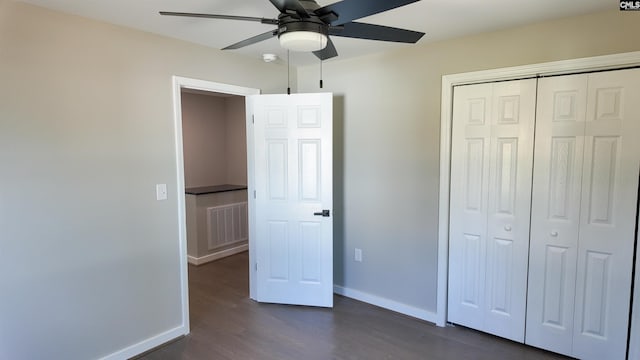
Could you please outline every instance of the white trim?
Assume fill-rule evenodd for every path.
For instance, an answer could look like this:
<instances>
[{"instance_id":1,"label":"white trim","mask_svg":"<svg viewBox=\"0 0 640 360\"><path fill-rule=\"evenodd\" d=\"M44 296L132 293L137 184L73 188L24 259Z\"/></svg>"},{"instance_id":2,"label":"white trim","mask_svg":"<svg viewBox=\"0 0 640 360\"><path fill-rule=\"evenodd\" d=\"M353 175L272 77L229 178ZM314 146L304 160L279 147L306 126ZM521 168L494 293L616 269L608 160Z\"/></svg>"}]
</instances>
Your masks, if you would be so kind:
<instances>
[{"instance_id":1,"label":"white trim","mask_svg":"<svg viewBox=\"0 0 640 360\"><path fill-rule=\"evenodd\" d=\"M220 251L200 257L188 256L188 262L196 266L211 262L219 259L234 255L248 250L249 248L248 244L244 244L242 245Z\"/></svg>"},{"instance_id":2,"label":"white trim","mask_svg":"<svg viewBox=\"0 0 640 360\"><path fill-rule=\"evenodd\" d=\"M180 326L145 340L104 357L100 360L119 360L128 359L160 346L172 340L185 335L188 334L188 329L183 326Z\"/></svg>"},{"instance_id":3,"label":"white trim","mask_svg":"<svg viewBox=\"0 0 640 360\"><path fill-rule=\"evenodd\" d=\"M182 131L181 84L181 78L172 77L173 91L175 148L176 154L175 158L176 162L176 185L177 183L176 195L178 208L179 252L181 289L182 325L185 330L184 334L190 333L189 314L188 281L187 246L186 227L186 211L185 196L181 195L185 193L184 174L183 141Z\"/></svg>"},{"instance_id":4,"label":"white trim","mask_svg":"<svg viewBox=\"0 0 640 360\"><path fill-rule=\"evenodd\" d=\"M392 300L356 290L336 285L334 285L334 293L383 308L409 316L429 322L435 323L436 319L436 314L432 312L421 309L402 303Z\"/></svg>"},{"instance_id":5,"label":"white trim","mask_svg":"<svg viewBox=\"0 0 640 360\"><path fill-rule=\"evenodd\" d=\"M507 80L539 76L546 76L559 75L577 72L585 72L614 69L625 67L640 66L640 51L626 53L566 60L512 67L471 72L446 75L443 76L443 83L445 79L453 86L456 85Z\"/></svg>"},{"instance_id":6,"label":"white trim","mask_svg":"<svg viewBox=\"0 0 640 360\"><path fill-rule=\"evenodd\" d=\"M559 75L576 72L583 72L612 69L624 67L640 66L640 51L626 53L576 59L481 71L447 75L442 76L441 117L439 213L438 250L437 300L436 325L441 326L446 326L447 282L448 273L449 201L451 130L451 110L453 98L453 87L457 85L541 76ZM631 349L640 348L640 331L640 324L636 324L640 319L637 315L632 321L632 329L630 335L632 345ZM636 286L634 290L634 308L640 308L640 283L637 282L639 277L636 272Z\"/></svg>"},{"instance_id":7,"label":"white trim","mask_svg":"<svg viewBox=\"0 0 640 360\"><path fill-rule=\"evenodd\" d=\"M242 87L234 85L213 82L209 81L190 78L174 76L174 82L177 81L181 88L185 88L210 92L214 92L224 94L236 95L243 96L256 95L260 94L260 90L258 89Z\"/></svg>"},{"instance_id":8,"label":"white trim","mask_svg":"<svg viewBox=\"0 0 640 360\"><path fill-rule=\"evenodd\" d=\"M637 251L636 256L634 286L632 296L633 296L631 324L630 333L629 350L628 359L640 359L640 255ZM637 233L636 246L640 248L640 232ZM638 221L636 229L640 229L640 217L638 217ZM640 207L639 209L636 211L640 211Z\"/></svg>"},{"instance_id":9,"label":"white trim","mask_svg":"<svg viewBox=\"0 0 640 360\"><path fill-rule=\"evenodd\" d=\"M443 76L442 83L442 93L440 137L440 154L439 207L438 244L437 296L436 317L436 325L442 327L446 326L448 277L448 268L449 208L450 182L450 162L451 140L451 125L450 121L452 112L453 86L447 82L446 76Z\"/></svg>"},{"instance_id":10,"label":"white trim","mask_svg":"<svg viewBox=\"0 0 640 360\"><path fill-rule=\"evenodd\" d=\"M247 173L248 215L249 227L248 229L249 239L257 239L256 229L255 208L256 210L255 191L255 146L253 121L254 105L252 96L245 97L246 117L246 133L247 155ZM257 252L255 241L249 241L249 263L250 285L249 298L257 301L257 262L256 258Z\"/></svg>"}]
</instances>

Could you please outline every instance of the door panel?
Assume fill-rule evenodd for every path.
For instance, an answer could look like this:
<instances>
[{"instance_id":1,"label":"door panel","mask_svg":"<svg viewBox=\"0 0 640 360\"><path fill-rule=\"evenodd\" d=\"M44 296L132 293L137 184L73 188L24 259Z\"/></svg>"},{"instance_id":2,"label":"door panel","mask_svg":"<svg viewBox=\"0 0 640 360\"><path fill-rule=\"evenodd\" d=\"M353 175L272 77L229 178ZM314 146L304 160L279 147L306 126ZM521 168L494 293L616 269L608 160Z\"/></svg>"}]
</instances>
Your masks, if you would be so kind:
<instances>
[{"instance_id":1,"label":"door panel","mask_svg":"<svg viewBox=\"0 0 640 360\"><path fill-rule=\"evenodd\" d=\"M480 265L484 262L481 261L482 247L481 236L469 234L464 234L464 239L465 241L463 251L464 262L462 264L462 304L473 308L478 309L481 303L481 299L480 296L482 283L479 275L483 273L483 270Z\"/></svg>"},{"instance_id":2,"label":"door panel","mask_svg":"<svg viewBox=\"0 0 640 360\"><path fill-rule=\"evenodd\" d=\"M322 250L322 226L317 222L302 222L300 225L300 238L302 250L302 259L305 259L302 264L302 268L301 281L310 284L320 284L322 281L322 271L323 265L320 260L322 260L315 254L320 254Z\"/></svg>"},{"instance_id":3,"label":"door panel","mask_svg":"<svg viewBox=\"0 0 640 360\"><path fill-rule=\"evenodd\" d=\"M626 353L637 206L637 197L640 162L640 102L640 69L590 74L585 134L585 144L581 209L581 222L579 232L575 315L574 348L573 356L586 359L624 359Z\"/></svg>"},{"instance_id":4,"label":"door panel","mask_svg":"<svg viewBox=\"0 0 640 360\"><path fill-rule=\"evenodd\" d=\"M455 88L453 116L450 235L449 321L522 342L524 337L529 216L535 98L535 79L502 83L463 86Z\"/></svg>"},{"instance_id":5,"label":"door panel","mask_svg":"<svg viewBox=\"0 0 640 360\"><path fill-rule=\"evenodd\" d=\"M560 328L566 327L566 310L564 306L569 295L565 290L567 275L567 270L570 266L567 262L567 257L568 250L566 247L552 246L547 246L545 255L544 280L544 285L542 289L543 306L542 309L542 323L545 325Z\"/></svg>"},{"instance_id":6,"label":"door panel","mask_svg":"<svg viewBox=\"0 0 640 360\"><path fill-rule=\"evenodd\" d=\"M590 168L591 171L587 180L590 183L587 192L587 196L589 204L588 211L588 223L592 224L613 225L612 212L612 208L614 201L613 196L616 191L616 176L618 165L618 157L620 137L616 136L593 136L587 148L593 150L587 157L591 159Z\"/></svg>"},{"instance_id":7,"label":"door panel","mask_svg":"<svg viewBox=\"0 0 640 360\"><path fill-rule=\"evenodd\" d=\"M492 102L492 87L489 83L469 86L456 87L454 95L451 180L451 196L449 270L448 317L449 321L480 330L484 328L486 253L487 220L489 159L489 151L491 131L490 117Z\"/></svg>"},{"instance_id":8,"label":"door panel","mask_svg":"<svg viewBox=\"0 0 640 360\"><path fill-rule=\"evenodd\" d=\"M268 247L269 253L265 260L266 269L268 269L268 277L269 281L288 281L290 278L290 267L288 253L290 252L289 247L289 239L288 222L284 221L269 221L267 224L267 231Z\"/></svg>"},{"instance_id":9,"label":"door panel","mask_svg":"<svg viewBox=\"0 0 640 360\"><path fill-rule=\"evenodd\" d=\"M573 325L578 237L580 218L581 187L588 76L583 74L539 79L536 127L536 139L532 197L531 234L526 333L526 343L571 356L573 345Z\"/></svg>"},{"instance_id":10,"label":"door panel","mask_svg":"<svg viewBox=\"0 0 640 360\"><path fill-rule=\"evenodd\" d=\"M287 200L288 190L287 192L288 186L287 182L288 178L288 143L286 139L271 139L266 141L267 158L266 163L268 173L266 178L268 191L267 195L270 200Z\"/></svg>"},{"instance_id":11,"label":"door panel","mask_svg":"<svg viewBox=\"0 0 640 360\"><path fill-rule=\"evenodd\" d=\"M638 176L640 165L640 143L636 140L640 133L640 70L626 70L540 79L538 113L536 123L536 144L531 227L531 238L526 343L582 359L624 359L626 350L637 205Z\"/></svg>"},{"instance_id":12,"label":"door panel","mask_svg":"<svg viewBox=\"0 0 640 360\"><path fill-rule=\"evenodd\" d=\"M298 94L294 95L262 95L249 97L254 115L255 186L255 204L257 276L257 301L265 302L331 307L333 303L333 235L331 214L332 208L332 94ZM329 216L316 216L324 210L329 210Z\"/></svg>"},{"instance_id":13,"label":"door panel","mask_svg":"<svg viewBox=\"0 0 640 360\"><path fill-rule=\"evenodd\" d=\"M467 211L473 211L475 212L482 211L483 195L483 173L485 165L485 139L479 138L467 139L466 143L465 164L464 185L465 183L465 207Z\"/></svg>"},{"instance_id":14,"label":"door panel","mask_svg":"<svg viewBox=\"0 0 640 360\"><path fill-rule=\"evenodd\" d=\"M487 254L487 310L485 320L486 332L524 343L527 280L532 168L533 164L533 142L536 96L536 79L529 80L513 81L493 84L493 99L495 112L492 117L491 150L489 176L489 188L487 228L490 245Z\"/></svg>"}]
</instances>

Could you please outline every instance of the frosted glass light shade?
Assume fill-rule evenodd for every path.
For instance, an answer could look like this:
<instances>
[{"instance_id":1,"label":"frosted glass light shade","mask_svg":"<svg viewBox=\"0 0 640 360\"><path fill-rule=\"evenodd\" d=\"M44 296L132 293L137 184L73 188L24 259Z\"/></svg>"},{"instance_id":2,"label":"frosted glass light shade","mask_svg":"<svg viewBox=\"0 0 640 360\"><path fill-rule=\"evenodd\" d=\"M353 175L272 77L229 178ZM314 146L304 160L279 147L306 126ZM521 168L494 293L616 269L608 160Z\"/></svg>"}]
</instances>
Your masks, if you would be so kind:
<instances>
[{"instance_id":1,"label":"frosted glass light shade","mask_svg":"<svg viewBox=\"0 0 640 360\"><path fill-rule=\"evenodd\" d=\"M280 35L279 39L281 46L289 50L294 51L304 52L317 51L325 48L328 40L327 36L321 33L308 31L293 31L289 32L286 32Z\"/></svg>"}]
</instances>

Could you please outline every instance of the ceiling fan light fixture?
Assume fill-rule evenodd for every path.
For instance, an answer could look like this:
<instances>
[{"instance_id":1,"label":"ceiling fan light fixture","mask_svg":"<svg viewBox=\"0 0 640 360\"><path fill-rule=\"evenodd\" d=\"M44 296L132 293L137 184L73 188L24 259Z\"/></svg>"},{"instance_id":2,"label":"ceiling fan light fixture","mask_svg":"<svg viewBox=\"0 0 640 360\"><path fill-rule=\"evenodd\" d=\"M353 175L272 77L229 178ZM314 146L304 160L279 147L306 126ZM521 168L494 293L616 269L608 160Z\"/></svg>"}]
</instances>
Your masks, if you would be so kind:
<instances>
[{"instance_id":1,"label":"ceiling fan light fixture","mask_svg":"<svg viewBox=\"0 0 640 360\"><path fill-rule=\"evenodd\" d=\"M328 38L326 35L318 32L308 31L288 31L279 35L279 40L282 47L291 51L302 52L318 51L323 49L327 46Z\"/></svg>"}]
</instances>

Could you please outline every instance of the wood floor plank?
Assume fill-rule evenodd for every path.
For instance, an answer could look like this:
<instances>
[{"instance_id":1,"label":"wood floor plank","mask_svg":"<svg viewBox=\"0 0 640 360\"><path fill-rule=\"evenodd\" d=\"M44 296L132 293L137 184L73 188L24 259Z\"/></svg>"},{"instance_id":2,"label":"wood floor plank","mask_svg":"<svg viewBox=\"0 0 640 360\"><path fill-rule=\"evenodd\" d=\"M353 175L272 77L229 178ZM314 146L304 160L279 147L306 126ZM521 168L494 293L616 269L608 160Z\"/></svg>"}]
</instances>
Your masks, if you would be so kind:
<instances>
[{"instance_id":1,"label":"wood floor plank","mask_svg":"<svg viewBox=\"0 0 640 360\"><path fill-rule=\"evenodd\" d=\"M329 309L257 303L248 298L248 254L245 252L197 267L189 265L189 281L191 334L138 358L145 360L181 359L186 360L220 359L293 360L321 360L330 359L343 360L410 359L433 360L465 359L482 360L511 359L540 360L569 359L568 358L461 327L440 328L426 322L351 299L336 295L333 309Z\"/></svg>"}]
</instances>

